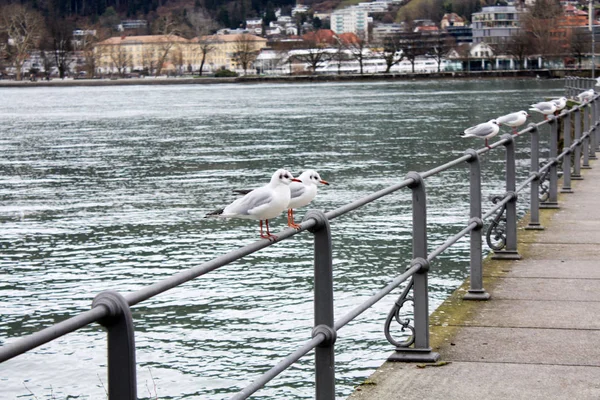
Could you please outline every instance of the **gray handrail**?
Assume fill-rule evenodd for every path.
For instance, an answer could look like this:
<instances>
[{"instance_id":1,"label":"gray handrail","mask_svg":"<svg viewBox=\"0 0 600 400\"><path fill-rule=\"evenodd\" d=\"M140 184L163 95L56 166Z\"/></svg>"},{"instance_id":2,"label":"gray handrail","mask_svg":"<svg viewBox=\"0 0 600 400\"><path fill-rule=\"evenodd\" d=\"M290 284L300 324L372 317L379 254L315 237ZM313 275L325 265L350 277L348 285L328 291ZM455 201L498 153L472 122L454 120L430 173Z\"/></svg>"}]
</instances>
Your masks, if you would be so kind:
<instances>
[{"instance_id":1,"label":"gray handrail","mask_svg":"<svg viewBox=\"0 0 600 400\"><path fill-rule=\"evenodd\" d=\"M275 241L261 240L239 248L199 265L126 295L110 291L101 292L95 298L91 309L59 323L0 347L0 363L97 321L108 330L109 399L136 399L135 345L130 307L239 259L306 231L314 234L315 292L315 322L311 338L232 398L237 400L247 398L311 351L315 350L316 399L335 399L334 346L338 331L402 284L408 282L390 313L385 325L385 335L396 348L396 353L389 359L401 361L435 361L440 356L429 348L428 273L432 261L466 235L470 235L470 262L471 288L464 298L470 300L486 300L490 298L482 285L482 230L484 221L495 215L487 230L487 239L496 259L520 259L517 249L516 204L519 192L531 187L529 229L543 229L539 223L539 208L557 207L558 179L557 165L562 162L564 176L562 192L571 193L570 179L581 179L580 168L589 167L588 160L594 159L599 143L600 103L597 94L589 104L580 104L538 123L532 123L514 135L506 134L488 147L468 150L460 157L421 173L411 172L400 182L328 212L308 211L298 230L285 229L277 234ZM333 316L333 289L330 221L403 188L410 188L412 193L413 236L413 252L411 264L389 283L335 322ZM426 178L466 163L470 166L470 219L464 227L427 254L427 227ZM478 157L503 146L506 154L506 185L504 195L494 197L494 205L482 215L481 206L481 170ZM531 160L529 177L516 186L515 140L529 133L531 137ZM543 125L549 125L550 155L543 165L539 166L539 131ZM593 87L597 80L567 77L564 85L567 95L573 96L584 88ZM393 339L389 326L394 320L411 333L404 342ZM414 323L400 317L401 308L408 300L414 303ZM565 139L562 153L558 148L559 127L564 123ZM538 199L540 187L547 191L547 199ZM498 244L492 243L491 232L495 233ZM571 141L571 127L575 137ZM575 157L571 166L571 153Z\"/></svg>"}]
</instances>

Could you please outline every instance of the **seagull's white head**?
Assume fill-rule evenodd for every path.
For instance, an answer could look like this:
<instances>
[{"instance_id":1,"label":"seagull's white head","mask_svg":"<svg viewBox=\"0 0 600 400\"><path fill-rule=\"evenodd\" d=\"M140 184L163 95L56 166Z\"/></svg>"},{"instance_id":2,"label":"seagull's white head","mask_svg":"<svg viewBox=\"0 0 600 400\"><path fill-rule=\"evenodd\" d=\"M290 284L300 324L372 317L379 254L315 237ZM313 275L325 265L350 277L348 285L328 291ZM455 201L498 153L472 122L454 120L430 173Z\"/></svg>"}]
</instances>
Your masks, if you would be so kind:
<instances>
[{"instance_id":1,"label":"seagull's white head","mask_svg":"<svg viewBox=\"0 0 600 400\"><path fill-rule=\"evenodd\" d=\"M525 118L529 117L529 115L526 111L522 110L518 112L520 113L519 114L523 115Z\"/></svg>"},{"instance_id":2,"label":"seagull's white head","mask_svg":"<svg viewBox=\"0 0 600 400\"><path fill-rule=\"evenodd\" d=\"M270 182L273 185L277 185L281 184L288 185L293 181L298 182L302 182L298 179L294 178L292 174L288 171L284 169L278 169L273 175Z\"/></svg>"},{"instance_id":3,"label":"seagull's white head","mask_svg":"<svg viewBox=\"0 0 600 400\"><path fill-rule=\"evenodd\" d=\"M491 119L493 120L489 120L488 123L491 123L495 125L499 126L499 124L497 120L495 119Z\"/></svg>"},{"instance_id":4,"label":"seagull's white head","mask_svg":"<svg viewBox=\"0 0 600 400\"><path fill-rule=\"evenodd\" d=\"M316 185L319 183L327 185L329 185L330 184L326 181L322 180L320 176L317 171L311 170L305 170L299 177L300 180L305 184L312 184Z\"/></svg>"}]
</instances>

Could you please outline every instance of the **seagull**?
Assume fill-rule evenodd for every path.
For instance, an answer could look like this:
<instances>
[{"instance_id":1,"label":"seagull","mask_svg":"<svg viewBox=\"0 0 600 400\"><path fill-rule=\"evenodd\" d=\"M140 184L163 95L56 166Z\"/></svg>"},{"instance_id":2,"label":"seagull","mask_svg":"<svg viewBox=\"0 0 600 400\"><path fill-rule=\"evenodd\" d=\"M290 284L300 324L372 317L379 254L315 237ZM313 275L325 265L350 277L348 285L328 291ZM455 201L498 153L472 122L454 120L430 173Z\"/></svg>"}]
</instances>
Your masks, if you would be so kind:
<instances>
[{"instance_id":1,"label":"seagull","mask_svg":"<svg viewBox=\"0 0 600 400\"><path fill-rule=\"evenodd\" d=\"M591 101L595 95L595 93L593 89L590 89L580 93L576 96L578 99L580 103L586 103Z\"/></svg>"},{"instance_id":2,"label":"seagull","mask_svg":"<svg viewBox=\"0 0 600 400\"><path fill-rule=\"evenodd\" d=\"M595 81L597 81L595 86L600 86L600 77L599 77L595 79L597 80Z\"/></svg>"},{"instance_id":3,"label":"seagull","mask_svg":"<svg viewBox=\"0 0 600 400\"><path fill-rule=\"evenodd\" d=\"M307 205L314 199L317 193L317 184L320 183L326 185L330 184L326 181L321 179L320 175L315 170L306 170L298 177L301 183L293 182L290 185L290 190L291 198L288 207L288 226L297 229L301 226L294 223L294 215L293 210Z\"/></svg>"},{"instance_id":4,"label":"seagull","mask_svg":"<svg viewBox=\"0 0 600 400\"><path fill-rule=\"evenodd\" d=\"M535 111L544 115L544 119L547 119L547 116L554 113L555 112L557 108L555 103L551 101L546 101L548 102L541 102L534 104L531 105L530 111Z\"/></svg>"},{"instance_id":5,"label":"seagull","mask_svg":"<svg viewBox=\"0 0 600 400\"><path fill-rule=\"evenodd\" d=\"M289 186L292 182L302 182L298 179L294 178L290 172L284 169L279 169L273 175L269 183L266 185L251 191L243 197L236 200L224 208L212 212L206 215L206 217L238 218L247 219L254 219L260 221L260 237L271 240L275 240L277 236L270 234L268 220L277 216L287 208L291 198ZM263 231L263 221L265 221L266 227L266 235Z\"/></svg>"},{"instance_id":6,"label":"seagull","mask_svg":"<svg viewBox=\"0 0 600 400\"><path fill-rule=\"evenodd\" d=\"M509 126L513 128L513 134L517 134L517 127L523 125L526 121L526 120L529 115L526 111L520 111L512 113L496 118L499 125L505 125Z\"/></svg>"},{"instance_id":7,"label":"seagull","mask_svg":"<svg viewBox=\"0 0 600 400\"><path fill-rule=\"evenodd\" d=\"M464 138L469 137L476 137L485 139L485 146L489 148L491 147L488 144L488 139L498 134L499 130L499 125L497 120L493 119L490 121L476 125L465 130L464 135L460 136Z\"/></svg>"},{"instance_id":8,"label":"seagull","mask_svg":"<svg viewBox=\"0 0 600 400\"><path fill-rule=\"evenodd\" d=\"M566 97L559 97L561 98L551 100L556 106L556 114L557 114L566 107L567 99Z\"/></svg>"}]
</instances>

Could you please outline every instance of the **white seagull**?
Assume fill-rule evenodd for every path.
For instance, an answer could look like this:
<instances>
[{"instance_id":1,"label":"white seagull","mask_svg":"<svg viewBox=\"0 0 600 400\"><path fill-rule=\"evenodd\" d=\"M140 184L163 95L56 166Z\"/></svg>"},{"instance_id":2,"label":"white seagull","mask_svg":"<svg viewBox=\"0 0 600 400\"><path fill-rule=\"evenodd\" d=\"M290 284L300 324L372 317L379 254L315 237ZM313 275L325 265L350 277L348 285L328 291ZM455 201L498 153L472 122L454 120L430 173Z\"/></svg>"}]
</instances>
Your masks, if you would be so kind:
<instances>
[{"instance_id":1,"label":"white seagull","mask_svg":"<svg viewBox=\"0 0 600 400\"><path fill-rule=\"evenodd\" d=\"M273 175L270 181L267 185L261 187L253 190L224 208L207 214L206 217L238 218L247 219L254 219L260 221L260 238L273 239L277 238L269 232L269 227L268 220L277 216L287 208L291 198L289 185L293 182L300 182L300 180L293 177L291 173L284 169L279 169ZM263 220L266 224L266 235L263 231Z\"/></svg>"},{"instance_id":2,"label":"white seagull","mask_svg":"<svg viewBox=\"0 0 600 400\"><path fill-rule=\"evenodd\" d=\"M490 120L490 121L476 125L465 130L464 135L460 136L464 138L469 137L474 137L481 138L485 139L485 146L489 148L491 147L488 144L488 139L498 134L499 128L498 121L494 119Z\"/></svg>"},{"instance_id":3,"label":"white seagull","mask_svg":"<svg viewBox=\"0 0 600 400\"><path fill-rule=\"evenodd\" d=\"M535 111L544 115L544 118L547 119L547 116L554 113L555 112L557 108L555 103L551 101L546 101L548 102L541 102L534 104L531 105L530 111Z\"/></svg>"},{"instance_id":4,"label":"white seagull","mask_svg":"<svg viewBox=\"0 0 600 400\"><path fill-rule=\"evenodd\" d=\"M315 170L306 170L298 177L301 183L293 182L290 185L290 190L291 198L288 207L288 226L297 229L301 226L294 223L294 215L293 210L307 205L316 197L317 191L317 183L328 185L330 184L326 181L321 179L320 175Z\"/></svg>"},{"instance_id":5,"label":"white seagull","mask_svg":"<svg viewBox=\"0 0 600 400\"><path fill-rule=\"evenodd\" d=\"M566 107L567 99L566 97L559 97L561 98L551 100L556 106L556 113L557 113L562 110Z\"/></svg>"},{"instance_id":6,"label":"white seagull","mask_svg":"<svg viewBox=\"0 0 600 400\"><path fill-rule=\"evenodd\" d=\"M593 98L595 94L594 90L592 89L590 89L580 93L576 96L578 99L580 103L584 103L584 104L591 101Z\"/></svg>"},{"instance_id":7,"label":"white seagull","mask_svg":"<svg viewBox=\"0 0 600 400\"><path fill-rule=\"evenodd\" d=\"M512 113L495 118L499 125L505 125L513 128L513 134L517 134L517 127L523 125L526 121L526 120L529 115L526 111L520 111Z\"/></svg>"}]
</instances>

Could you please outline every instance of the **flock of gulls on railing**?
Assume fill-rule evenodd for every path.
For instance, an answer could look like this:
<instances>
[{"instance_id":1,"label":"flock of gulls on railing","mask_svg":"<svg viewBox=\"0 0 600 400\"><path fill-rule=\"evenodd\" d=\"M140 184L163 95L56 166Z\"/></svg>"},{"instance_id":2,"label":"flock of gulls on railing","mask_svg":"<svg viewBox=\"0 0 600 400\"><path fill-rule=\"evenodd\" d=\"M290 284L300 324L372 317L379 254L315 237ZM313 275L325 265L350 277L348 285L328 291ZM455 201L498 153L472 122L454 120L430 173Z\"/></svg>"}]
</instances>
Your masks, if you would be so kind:
<instances>
[{"instance_id":1,"label":"flock of gulls on railing","mask_svg":"<svg viewBox=\"0 0 600 400\"><path fill-rule=\"evenodd\" d=\"M251 190L234 190L235 193L244 195L224 208L209 213L205 217L237 218L260 220L260 237L274 241L278 238L269 231L269 219L273 219L287 209L288 219L288 226L294 229L299 229L301 225L295 224L293 210L308 205L316 196L318 183L329 185L326 181L322 180L319 174L313 170L304 171L297 179L290 172L284 169L279 169L273 174L269 183L259 188ZM513 134L517 134L517 128L525 123L529 114L525 111L518 111L491 120L466 129L461 137L473 137L485 139L485 146L491 148L488 144L488 140L498 134L501 125L509 126L513 129ZM567 106L567 97L559 98L532 104L529 110L542 114L546 120L549 114L557 114ZM577 95L577 100L581 105L590 102L596 93L592 88ZM263 229L263 220L266 227L266 233ZM600 86L600 81L596 86Z\"/></svg>"},{"instance_id":2,"label":"flock of gulls on railing","mask_svg":"<svg viewBox=\"0 0 600 400\"><path fill-rule=\"evenodd\" d=\"M481 138L485 140L485 147L491 148L488 144L488 140L499 133L500 126L505 125L513 128L513 134L517 134L517 128L525 123L529 114L525 111L517 111L519 112L510 113L466 129L461 137L465 138L470 137ZM534 111L543 115L545 119L552 114L558 115L560 111L564 109L567 104L567 97L562 97L532 104L528 111ZM576 96L578 103L583 104L590 102L593 98L595 94L594 89L590 89L580 93ZM600 78L596 85L600 87Z\"/></svg>"}]
</instances>

